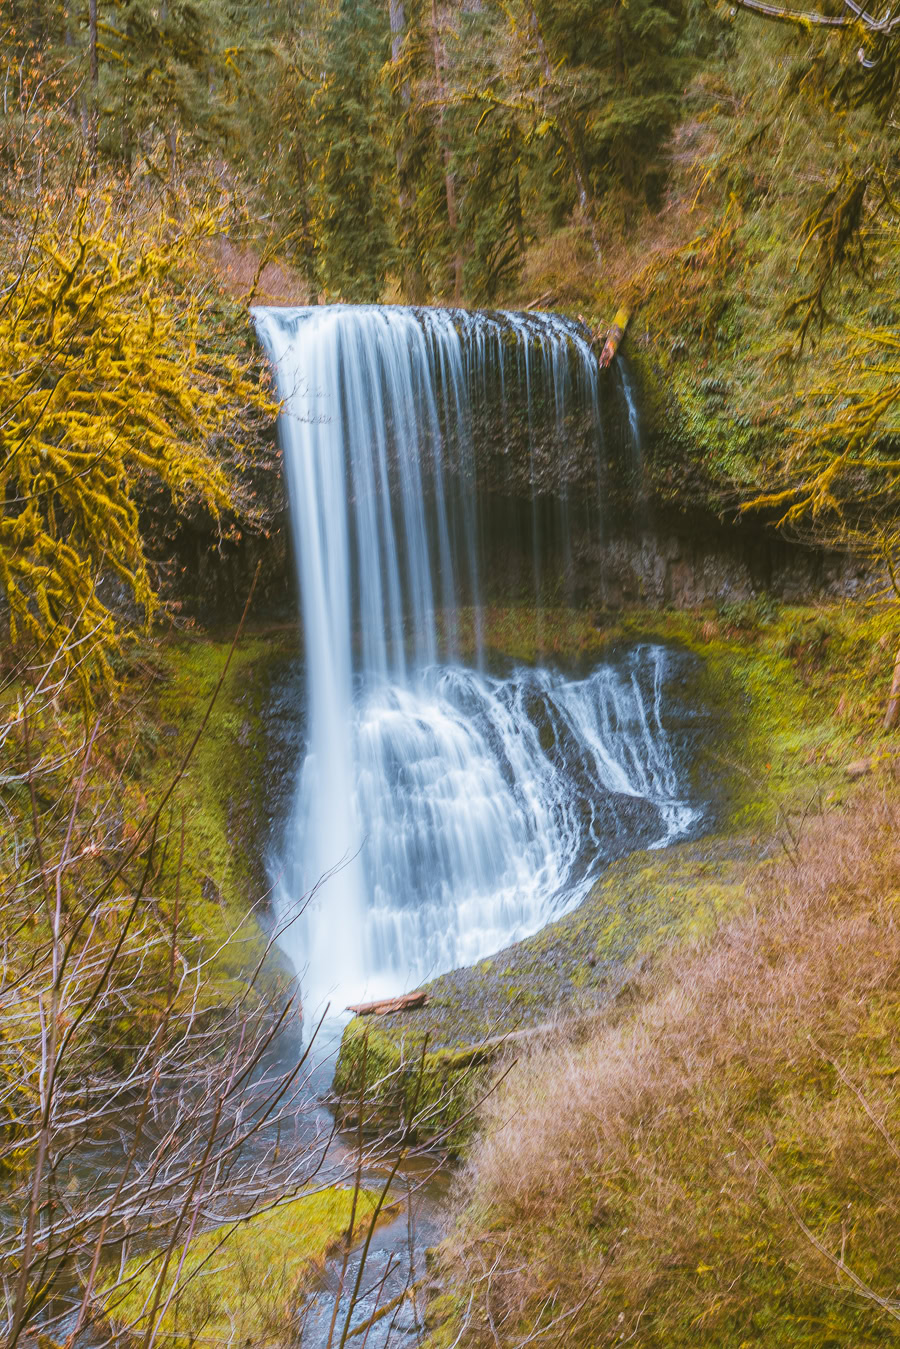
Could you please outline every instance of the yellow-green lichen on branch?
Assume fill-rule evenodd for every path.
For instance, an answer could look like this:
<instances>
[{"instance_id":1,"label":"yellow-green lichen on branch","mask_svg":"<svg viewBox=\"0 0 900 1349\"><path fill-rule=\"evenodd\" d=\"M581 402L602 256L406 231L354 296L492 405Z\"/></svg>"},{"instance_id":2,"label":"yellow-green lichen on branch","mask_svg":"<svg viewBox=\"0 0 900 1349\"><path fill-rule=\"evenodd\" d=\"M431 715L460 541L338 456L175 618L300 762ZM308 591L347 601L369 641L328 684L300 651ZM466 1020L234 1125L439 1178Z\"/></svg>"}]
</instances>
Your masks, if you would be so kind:
<instances>
[{"instance_id":1,"label":"yellow-green lichen on branch","mask_svg":"<svg viewBox=\"0 0 900 1349\"><path fill-rule=\"evenodd\" d=\"M122 219L111 195L78 193L69 205L35 205L8 239L17 245L0 263L4 302L0 317L0 402L8 412L0 429L0 579L5 637L14 651L27 652L31 642L93 705L99 684L114 684L112 659L129 629L147 626L157 602L138 505L149 488L161 488L178 509L194 499L217 519L239 503L242 489L225 462L248 447L254 420L276 411L254 354L210 342L210 307L187 279L194 251L224 228L223 212L188 204L181 223L146 210ZM104 600L114 578L129 604Z\"/></svg>"}]
</instances>

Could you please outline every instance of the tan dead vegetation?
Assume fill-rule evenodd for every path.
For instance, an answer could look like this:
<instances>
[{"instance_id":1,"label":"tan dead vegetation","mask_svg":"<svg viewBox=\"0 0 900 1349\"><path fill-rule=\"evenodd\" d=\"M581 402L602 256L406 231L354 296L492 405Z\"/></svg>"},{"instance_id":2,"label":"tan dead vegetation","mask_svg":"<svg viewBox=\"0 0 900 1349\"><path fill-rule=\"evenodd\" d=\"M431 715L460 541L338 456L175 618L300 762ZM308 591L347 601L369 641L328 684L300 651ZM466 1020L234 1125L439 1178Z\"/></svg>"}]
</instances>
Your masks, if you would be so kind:
<instances>
[{"instance_id":1,"label":"tan dead vegetation","mask_svg":"<svg viewBox=\"0 0 900 1349\"><path fill-rule=\"evenodd\" d=\"M666 283L678 293L694 289L698 255L703 255L710 215L699 198L697 178L682 167L681 160L692 170L698 153L696 138L673 141L673 164L682 171L675 175L659 211L640 210L640 204L624 193L609 194L601 219L603 256L600 275L585 231L576 222L531 242L526 252L521 277L506 302L518 308L583 310L587 320L612 318L612 312L621 302L639 307L655 295L661 270L674 266L674 279ZM699 287L703 279L699 275L695 284Z\"/></svg>"},{"instance_id":2,"label":"tan dead vegetation","mask_svg":"<svg viewBox=\"0 0 900 1349\"><path fill-rule=\"evenodd\" d=\"M897 788L889 777L845 808L808 821L798 844L757 866L745 912L704 943L671 956L643 978L638 999L580 1042L564 1039L520 1059L492 1100L460 1194L461 1218L445 1254L448 1285L454 1290L456 1317L446 1323L463 1345L542 1345L743 1346L853 1346L896 1342L900 1335L900 850Z\"/></svg>"},{"instance_id":3,"label":"tan dead vegetation","mask_svg":"<svg viewBox=\"0 0 900 1349\"><path fill-rule=\"evenodd\" d=\"M596 263L586 231L574 223L558 230L532 243L526 253L522 274L508 303L539 310L565 308L588 302L596 289Z\"/></svg>"},{"instance_id":4,"label":"tan dead vegetation","mask_svg":"<svg viewBox=\"0 0 900 1349\"><path fill-rule=\"evenodd\" d=\"M241 245L220 237L211 251L211 261L219 284L226 295L236 300L262 305L304 305L310 302L310 288L303 276L287 263L274 259L263 262L258 250L248 245Z\"/></svg>"}]
</instances>

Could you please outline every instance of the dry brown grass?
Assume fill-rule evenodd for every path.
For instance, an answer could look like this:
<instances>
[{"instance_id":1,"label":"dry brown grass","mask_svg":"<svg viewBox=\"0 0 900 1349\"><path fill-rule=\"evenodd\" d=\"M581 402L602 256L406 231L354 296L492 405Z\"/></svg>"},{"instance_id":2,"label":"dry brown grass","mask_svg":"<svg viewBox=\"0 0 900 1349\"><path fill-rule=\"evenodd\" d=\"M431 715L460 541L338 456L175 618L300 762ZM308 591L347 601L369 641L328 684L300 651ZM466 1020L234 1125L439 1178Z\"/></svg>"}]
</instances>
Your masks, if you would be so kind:
<instances>
[{"instance_id":1,"label":"dry brown grass","mask_svg":"<svg viewBox=\"0 0 900 1349\"><path fill-rule=\"evenodd\" d=\"M633 1011L612 1011L609 1023L582 1042L548 1045L518 1063L489 1107L483 1139L472 1157L461 1198L465 1210L446 1254L448 1277L468 1322L461 1344L513 1347L537 1332L542 1345L745 1346L893 1344L900 1336L900 1035L900 852L896 785L890 778L845 809L811 821L792 856L759 864L746 912L705 944L672 956L645 980Z\"/></svg>"}]
</instances>

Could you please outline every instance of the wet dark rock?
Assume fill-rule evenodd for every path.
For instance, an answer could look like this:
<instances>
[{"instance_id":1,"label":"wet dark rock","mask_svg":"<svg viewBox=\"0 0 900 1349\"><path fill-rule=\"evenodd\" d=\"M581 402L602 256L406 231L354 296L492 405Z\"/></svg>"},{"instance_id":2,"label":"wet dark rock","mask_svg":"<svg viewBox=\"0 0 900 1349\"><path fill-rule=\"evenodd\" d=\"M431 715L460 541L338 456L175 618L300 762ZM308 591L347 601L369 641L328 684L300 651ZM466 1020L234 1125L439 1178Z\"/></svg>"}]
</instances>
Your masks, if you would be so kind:
<instances>
[{"instance_id":1,"label":"wet dark rock","mask_svg":"<svg viewBox=\"0 0 900 1349\"><path fill-rule=\"evenodd\" d=\"M482 596L487 602L524 598L595 606L602 616L639 604L683 606L743 600L764 591L785 602L854 595L868 587L866 571L843 556L786 542L762 523L723 510L701 464L680 454L677 492L661 468L672 459L664 411L649 407L636 441L631 413L643 403L638 375L621 355L599 378L599 429L586 399L577 397L577 379L561 418L533 360L527 399L523 367L507 357L502 382L495 367L476 367L471 383L471 459L449 438L444 459L452 474L474 472L479 498ZM203 622L229 621L241 612L258 564L261 568L253 609L258 617L285 618L296 612L297 598L281 459L274 426L246 446L237 470L243 506L221 523L196 503L183 503L177 512L163 493L148 493L142 507L144 526L163 596ZM511 349L517 340L511 325L505 339Z\"/></svg>"}]
</instances>

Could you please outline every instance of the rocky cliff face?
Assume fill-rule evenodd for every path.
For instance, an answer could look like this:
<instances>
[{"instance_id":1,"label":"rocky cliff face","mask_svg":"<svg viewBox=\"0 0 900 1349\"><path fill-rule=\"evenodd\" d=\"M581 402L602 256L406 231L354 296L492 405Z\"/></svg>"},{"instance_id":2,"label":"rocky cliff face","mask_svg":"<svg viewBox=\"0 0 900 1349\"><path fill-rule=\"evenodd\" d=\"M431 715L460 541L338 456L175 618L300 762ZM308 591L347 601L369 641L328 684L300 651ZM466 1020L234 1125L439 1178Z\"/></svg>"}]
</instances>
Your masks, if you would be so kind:
<instances>
[{"instance_id":1,"label":"rocky cliff face","mask_svg":"<svg viewBox=\"0 0 900 1349\"><path fill-rule=\"evenodd\" d=\"M472 399L472 453L467 471L474 471L479 499L482 597L486 601L514 599L593 606L602 613L640 605L683 607L744 602L762 594L787 602L852 595L866 586L865 572L848 558L789 543L756 521L738 520L734 509L716 500L714 486L667 435L665 410L642 398L638 376L621 357L599 380L600 431L592 407L571 402L560 419L547 390L506 380L502 389L485 382ZM256 569L261 568L253 607L257 617L282 618L296 614L297 597L282 466L274 434L250 449L240 471L245 510L222 523L189 506L177 515L169 505L149 497L144 514L165 597L204 622L228 621L241 611ZM464 462L452 442L447 448L447 463Z\"/></svg>"},{"instance_id":2,"label":"rocky cliff face","mask_svg":"<svg viewBox=\"0 0 900 1349\"><path fill-rule=\"evenodd\" d=\"M295 616L297 608L286 492L275 426L243 447L239 462L230 464L238 489L238 507L229 515L218 520L199 502L188 500L176 507L163 491L147 490L141 503L142 530L162 598L177 611L210 625L231 621L241 613L258 567L253 613L272 618Z\"/></svg>"},{"instance_id":3,"label":"rocky cliff face","mask_svg":"<svg viewBox=\"0 0 900 1349\"><path fill-rule=\"evenodd\" d=\"M800 603L816 598L838 598L856 593L867 585L866 573L845 556L791 545L765 528L723 523L697 510L678 514L670 509L664 513L649 513L639 526L605 539L585 533L573 540L574 589L600 608L612 611L640 604L661 607L689 608L710 604L741 603L763 595L785 603Z\"/></svg>"}]
</instances>

